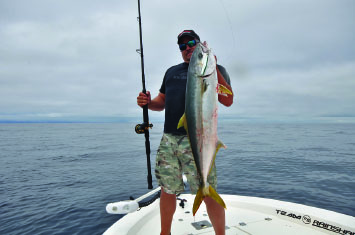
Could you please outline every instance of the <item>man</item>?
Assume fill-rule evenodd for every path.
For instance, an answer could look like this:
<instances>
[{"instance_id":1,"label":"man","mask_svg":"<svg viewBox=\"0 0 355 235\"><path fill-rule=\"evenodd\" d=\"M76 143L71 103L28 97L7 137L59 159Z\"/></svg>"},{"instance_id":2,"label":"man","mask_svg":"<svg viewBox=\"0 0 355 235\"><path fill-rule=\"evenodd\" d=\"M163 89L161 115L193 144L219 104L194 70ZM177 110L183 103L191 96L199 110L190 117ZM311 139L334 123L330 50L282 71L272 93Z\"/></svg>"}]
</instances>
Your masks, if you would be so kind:
<instances>
[{"instance_id":1,"label":"man","mask_svg":"<svg viewBox=\"0 0 355 235\"><path fill-rule=\"evenodd\" d=\"M165 116L164 133L157 153L155 173L160 186L162 187L160 200L161 230L162 235L170 234L171 226L176 207L176 194L184 192L184 187L182 177L182 172L186 176L192 193L196 193L199 185L199 178L186 132L183 128L177 129L178 123L185 110L185 96L188 66L193 52L197 44L200 43L200 37L192 30L185 30L178 35L178 43L184 63L173 66L166 71L158 96L152 99L149 90L146 95L141 92L137 98L137 104L142 107L147 104L149 109L155 111L161 111L165 109ZM224 208L211 198L207 197L204 199L209 217L217 235L221 234L225 234L225 213ZM218 82L226 87L231 91L229 75L222 66L217 65L217 70ZM218 101L228 107L233 104L233 95L218 95ZM215 188L217 182L215 165L208 178L208 183Z\"/></svg>"}]
</instances>

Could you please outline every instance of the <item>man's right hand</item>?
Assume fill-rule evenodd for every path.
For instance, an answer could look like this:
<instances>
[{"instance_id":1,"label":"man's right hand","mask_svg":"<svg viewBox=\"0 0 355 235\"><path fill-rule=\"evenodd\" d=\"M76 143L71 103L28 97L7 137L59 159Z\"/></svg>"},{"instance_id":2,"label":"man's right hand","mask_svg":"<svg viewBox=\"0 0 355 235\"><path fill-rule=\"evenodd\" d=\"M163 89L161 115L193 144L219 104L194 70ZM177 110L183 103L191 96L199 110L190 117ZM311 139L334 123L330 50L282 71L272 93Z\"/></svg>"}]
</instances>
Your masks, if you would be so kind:
<instances>
[{"instance_id":1,"label":"man's right hand","mask_svg":"<svg viewBox=\"0 0 355 235\"><path fill-rule=\"evenodd\" d=\"M140 92L138 97L137 98L137 104L141 107L142 107L148 104L148 106L151 102L151 96L149 90L148 92L147 90L145 95L143 92Z\"/></svg>"}]
</instances>

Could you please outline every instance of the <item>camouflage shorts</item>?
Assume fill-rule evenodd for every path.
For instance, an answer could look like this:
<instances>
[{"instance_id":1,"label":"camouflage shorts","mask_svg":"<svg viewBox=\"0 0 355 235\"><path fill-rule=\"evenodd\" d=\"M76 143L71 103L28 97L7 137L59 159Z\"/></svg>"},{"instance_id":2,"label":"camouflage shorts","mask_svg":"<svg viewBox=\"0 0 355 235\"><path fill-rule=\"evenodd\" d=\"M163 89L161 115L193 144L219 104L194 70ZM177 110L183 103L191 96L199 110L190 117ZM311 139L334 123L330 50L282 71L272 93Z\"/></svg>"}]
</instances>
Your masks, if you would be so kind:
<instances>
[{"instance_id":1,"label":"camouflage shorts","mask_svg":"<svg viewBox=\"0 0 355 235\"><path fill-rule=\"evenodd\" d=\"M200 178L197 172L190 145L187 135L175 135L164 133L159 147L157 153L155 170L155 174L158 181L159 185L163 187L165 192L171 194L176 194L184 192L184 185L182 177L182 173L186 176L190 189L193 194L196 194L200 183ZM208 178L208 183L216 189L217 184L216 169L214 164L213 167Z\"/></svg>"}]
</instances>

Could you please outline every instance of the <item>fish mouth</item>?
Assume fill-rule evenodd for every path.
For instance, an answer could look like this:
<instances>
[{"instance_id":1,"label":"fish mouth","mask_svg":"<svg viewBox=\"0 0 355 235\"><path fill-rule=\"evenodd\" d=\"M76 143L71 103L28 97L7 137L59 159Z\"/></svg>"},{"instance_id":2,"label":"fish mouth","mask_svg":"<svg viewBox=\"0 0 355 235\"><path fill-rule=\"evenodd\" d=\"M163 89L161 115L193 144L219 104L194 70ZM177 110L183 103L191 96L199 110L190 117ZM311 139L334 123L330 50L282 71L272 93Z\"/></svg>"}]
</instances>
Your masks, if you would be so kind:
<instances>
[{"instance_id":1,"label":"fish mouth","mask_svg":"<svg viewBox=\"0 0 355 235\"><path fill-rule=\"evenodd\" d=\"M200 43L200 46L203 53L207 53L208 55L209 51L209 48L202 43Z\"/></svg>"},{"instance_id":2,"label":"fish mouth","mask_svg":"<svg viewBox=\"0 0 355 235\"><path fill-rule=\"evenodd\" d=\"M204 53L209 53L209 49L206 47L202 46L201 48Z\"/></svg>"}]
</instances>

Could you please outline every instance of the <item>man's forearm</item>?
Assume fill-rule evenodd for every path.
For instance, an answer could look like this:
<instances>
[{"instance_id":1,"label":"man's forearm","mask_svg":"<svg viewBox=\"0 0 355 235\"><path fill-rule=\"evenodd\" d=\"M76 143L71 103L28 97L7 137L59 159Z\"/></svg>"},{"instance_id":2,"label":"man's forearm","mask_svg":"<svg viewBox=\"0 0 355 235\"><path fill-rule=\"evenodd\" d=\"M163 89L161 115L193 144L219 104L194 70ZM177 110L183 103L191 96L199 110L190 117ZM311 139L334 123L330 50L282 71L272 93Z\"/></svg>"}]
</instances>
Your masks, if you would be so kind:
<instances>
[{"instance_id":1,"label":"man's forearm","mask_svg":"<svg viewBox=\"0 0 355 235\"><path fill-rule=\"evenodd\" d=\"M164 95L160 93L159 95L152 100L151 101L148 105L148 107L150 110L157 111L161 111L165 109L165 95Z\"/></svg>"},{"instance_id":2,"label":"man's forearm","mask_svg":"<svg viewBox=\"0 0 355 235\"><path fill-rule=\"evenodd\" d=\"M231 91L233 94L231 95L227 94L227 96L223 95L219 95L218 98L219 102L228 107L232 105L233 103L233 99L234 95L233 91L232 91L232 87L227 83L223 77L217 66L216 71L217 69L218 83L224 86L230 91Z\"/></svg>"}]
</instances>

